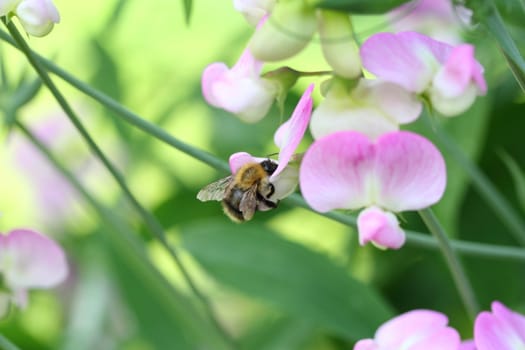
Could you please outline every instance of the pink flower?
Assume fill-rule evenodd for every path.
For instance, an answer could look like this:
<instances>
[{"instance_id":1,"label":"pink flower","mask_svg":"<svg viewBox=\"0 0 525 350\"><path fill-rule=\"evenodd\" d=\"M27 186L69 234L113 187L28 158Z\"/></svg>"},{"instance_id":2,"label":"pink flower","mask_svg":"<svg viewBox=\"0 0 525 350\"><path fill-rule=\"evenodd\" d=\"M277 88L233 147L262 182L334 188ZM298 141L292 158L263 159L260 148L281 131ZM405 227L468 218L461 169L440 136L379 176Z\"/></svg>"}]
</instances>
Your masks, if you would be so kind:
<instances>
[{"instance_id":1,"label":"pink flower","mask_svg":"<svg viewBox=\"0 0 525 350\"><path fill-rule=\"evenodd\" d=\"M446 171L444 161L439 151L428 140L414 133L402 131L388 133L381 136L374 142L361 133L350 131L342 131L326 136L315 141L310 147L303 158L300 171L300 184L302 193L305 199L312 208L320 212L327 212L334 209L354 209L368 208L360 213L358 220L359 239L362 246L370 241L380 247L399 248L404 244L405 236L392 212L399 212L407 210L418 210L434 204L442 197L446 183Z\"/></svg>"},{"instance_id":2,"label":"pink flower","mask_svg":"<svg viewBox=\"0 0 525 350\"><path fill-rule=\"evenodd\" d=\"M492 313L487 311L481 312L477 317L475 321L474 332L474 338L477 350L512 350L525 349L525 316L512 311L496 300L492 305Z\"/></svg>"},{"instance_id":3,"label":"pink flower","mask_svg":"<svg viewBox=\"0 0 525 350\"><path fill-rule=\"evenodd\" d=\"M397 34L387 33L380 33L372 36L361 46L361 55L363 66L380 79L392 82L402 86L407 90L415 93L428 95L433 107L442 114L448 116L458 115L471 106L477 95L485 94L487 89L483 74L483 68L474 56L474 46L467 44L453 46L432 39L416 32L402 32Z\"/></svg>"},{"instance_id":4,"label":"pink flower","mask_svg":"<svg viewBox=\"0 0 525 350\"><path fill-rule=\"evenodd\" d=\"M298 182L298 171L297 167L292 166L290 162L293 158L295 151L303 137L309 123L312 110L313 102L311 95L314 87L313 83L305 90L292 115L289 120L281 125L274 135L274 140L276 144L280 149L277 168L270 177L270 182L275 186L275 191L270 199L280 200L293 192ZM245 152L238 152L231 156L229 162L232 173L236 173L241 166L250 162L260 162L268 158L263 158L253 157L249 154Z\"/></svg>"},{"instance_id":5,"label":"pink flower","mask_svg":"<svg viewBox=\"0 0 525 350\"><path fill-rule=\"evenodd\" d=\"M233 0L234 7L237 11L241 12L249 23L255 26L266 16L271 12L275 4L275 0Z\"/></svg>"},{"instance_id":6,"label":"pink flower","mask_svg":"<svg viewBox=\"0 0 525 350\"><path fill-rule=\"evenodd\" d=\"M22 0L16 8L15 13L27 33L34 36L39 37L47 35L53 28L55 23L59 23L60 17L57 9L51 0Z\"/></svg>"},{"instance_id":7,"label":"pink flower","mask_svg":"<svg viewBox=\"0 0 525 350\"><path fill-rule=\"evenodd\" d=\"M62 282L66 277L68 273L68 267L64 253L59 245L49 238L39 233L29 230L19 229L12 231L6 235L0 235L0 273L2 274L4 285L8 290L0 294L0 303L3 307L3 312L7 311L6 307L11 302L18 306L24 308L27 304L27 295L28 289L38 288L43 289L51 288Z\"/></svg>"},{"instance_id":8,"label":"pink flower","mask_svg":"<svg viewBox=\"0 0 525 350\"><path fill-rule=\"evenodd\" d=\"M460 344L460 338L458 332L454 329L447 326L448 320L446 316L438 312L427 310L414 310L396 317L383 324L376 332L374 339L369 339L361 340L354 345L354 350L457 350Z\"/></svg>"},{"instance_id":9,"label":"pink flower","mask_svg":"<svg viewBox=\"0 0 525 350\"><path fill-rule=\"evenodd\" d=\"M399 130L399 125L412 122L421 114L422 106L416 95L393 83L377 80L361 79L356 87L349 89L344 83L333 79L326 97L313 112L310 130L312 134L316 139L338 131L351 130L360 132L374 139L385 133Z\"/></svg>"},{"instance_id":10,"label":"pink flower","mask_svg":"<svg viewBox=\"0 0 525 350\"><path fill-rule=\"evenodd\" d=\"M268 80L261 78L260 75L263 63L255 59L247 48L241 56L238 62L230 69L223 63L213 63L206 67L202 76L202 90L204 97L209 104L223 109L236 115L244 121L252 123L260 120L266 115L272 104L276 94L276 86Z\"/></svg>"},{"instance_id":11,"label":"pink flower","mask_svg":"<svg viewBox=\"0 0 525 350\"><path fill-rule=\"evenodd\" d=\"M470 22L472 11L462 6L454 5L451 0L415 0L407 3L395 9L388 14L392 26L396 32L409 30L419 32L427 35L438 40L453 44L455 44L461 41L461 32L462 26L467 26Z\"/></svg>"}]
</instances>

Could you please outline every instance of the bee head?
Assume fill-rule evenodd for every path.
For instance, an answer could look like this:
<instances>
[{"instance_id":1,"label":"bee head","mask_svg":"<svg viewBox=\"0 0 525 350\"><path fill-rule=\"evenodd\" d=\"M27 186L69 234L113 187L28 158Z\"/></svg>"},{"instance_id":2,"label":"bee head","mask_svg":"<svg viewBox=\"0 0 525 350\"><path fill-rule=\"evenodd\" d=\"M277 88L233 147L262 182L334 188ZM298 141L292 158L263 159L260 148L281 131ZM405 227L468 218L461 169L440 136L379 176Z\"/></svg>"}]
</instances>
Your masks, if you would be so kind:
<instances>
[{"instance_id":1,"label":"bee head","mask_svg":"<svg viewBox=\"0 0 525 350\"><path fill-rule=\"evenodd\" d=\"M277 163L269 159L262 161L260 164L268 175L272 175L278 166Z\"/></svg>"}]
</instances>

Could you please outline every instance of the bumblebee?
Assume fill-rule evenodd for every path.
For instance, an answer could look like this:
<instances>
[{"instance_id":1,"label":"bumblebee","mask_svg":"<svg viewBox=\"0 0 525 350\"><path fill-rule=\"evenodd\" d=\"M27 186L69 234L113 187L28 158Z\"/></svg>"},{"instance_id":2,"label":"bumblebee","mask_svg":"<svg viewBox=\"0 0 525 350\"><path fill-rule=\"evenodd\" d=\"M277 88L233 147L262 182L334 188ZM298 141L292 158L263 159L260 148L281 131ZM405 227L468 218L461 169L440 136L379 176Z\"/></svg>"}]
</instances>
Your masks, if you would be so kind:
<instances>
[{"instance_id":1,"label":"bumblebee","mask_svg":"<svg viewBox=\"0 0 525 350\"><path fill-rule=\"evenodd\" d=\"M269 199L273 194L275 190L274 185L270 183L269 178L277 168L277 164L271 160L267 159L259 163L255 162L251 162L243 165L235 174L219 180L208 185L201 189L197 195L197 199L201 201L208 201L212 200L221 201L224 212L230 219L236 222L240 222L249 221L253 216L256 210L262 211L266 211L277 207L278 201L273 201Z\"/></svg>"}]
</instances>

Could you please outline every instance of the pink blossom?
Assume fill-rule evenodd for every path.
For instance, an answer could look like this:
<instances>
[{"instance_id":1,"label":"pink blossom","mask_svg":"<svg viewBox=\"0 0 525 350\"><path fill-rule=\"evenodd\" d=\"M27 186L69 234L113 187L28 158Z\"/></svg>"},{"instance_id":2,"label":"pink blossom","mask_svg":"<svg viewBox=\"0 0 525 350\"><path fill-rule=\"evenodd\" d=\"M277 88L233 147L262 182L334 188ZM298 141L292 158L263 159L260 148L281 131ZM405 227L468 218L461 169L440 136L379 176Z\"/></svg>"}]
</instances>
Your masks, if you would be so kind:
<instances>
[{"instance_id":1,"label":"pink blossom","mask_svg":"<svg viewBox=\"0 0 525 350\"><path fill-rule=\"evenodd\" d=\"M22 0L16 8L15 13L27 33L34 36L39 37L47 35L53 28L55 23L59 23L60 17L57 9L51 0Z\"/></svg>"},{"instance_id":2,"label":"pink blossom","mask_svg":"<svg viewBox=\"0 0 525 350\"><path fill-rule=\"evenodd\" d=\"M271 198L279 200L287 196L294 191L298 181L298 168L291 166L290 162L293 158L295 151L303 137L309 123L312 110L313 102L311 95L314 87L313 83L304 92L289 120L281 125L274 135L274 141L280 150L278 158L278 165L276 169L270 177L270 182L275 186L275 191ZM238 152L231 156L229 162L232 173L236 173L241 166L250 162L260 162L268 158L254 157L245 152Z\"/></svg>"},{"instance_id":3,"label":"pink blossom","mask_svg":"<svg viewBox=\"0 0 525 350\"><path fill-rule=\"evenodd\" d=\"M427 310L414 310L396 317L386 322L376 331L374 339L367 339L361 340L354 345L354 350L457 350L460 344L460 338L458 332L454 329L447 326L448 320L446 316L438 312Z\"/></svg>"},{"instance_id":4,"label":"pink blossom","mask_svg":"<svg viewBox=\"0 0 525 350\"><path fill-rule=\"evenodd\" d=\"M422 110L422 105L417 96L397 84L378 80L361 79L356 87L351 89L336 80L332 82L326 97L313 112L310 128L311 133L316 139L338 131L351 130L360 132L374 139L385 133L399 130L399 125L412 122L419 116Z\"/></svg>"},{"instance_id":5,"label":"pink blossom","mask_svg":"<svg viewBox=\"0 0 525 350\"><path fill-rule=\"evenodd\" d=\"M414 93L427 95L435 109L444 115L449 116L458 115L471 106L477 95L486 94L487 87L483 75L483 68L474 56L474 46L467 44L454 46L434 40L424 35L414 32L402 32L397 34L387 33L380 33L372 36L361 46L361 55L363 66L380 79L395 83Z\"/></svg>"},{"instance_id":6,"label":"pink blossom","mask_svg":"<svg viewBox=\"0 0 525 350\"><path fill-rule=\"evenodd\" d=\"M396 32L409 30L419 32L441 41L453 44L461 42L461 34L462 26L469 26L472 11L460 5L453 5L452 0L415 0L404 4L390 12L388 16L391 21L391 25Z\"/></svg>"},{"instance_id":7,"label":"pink blossom","mask_svg":"<svg viewBox=\"0 0 525 350\"><path fill-rule=\"evenodd\" d=\"M485 311L480 313L475 320L474 333L474 338L477 350L512 350L525 349L525 316L514 312L498 301L492 302L492 312Z\"/></svg>"},{"instance_id":8,"label":"pink blossom","mask_svg":"<svg viewBox=\"0 0 525 350\"><path fill-rule=\"evenodd\" d=\"M382 135L374 142L361 133L350 131L343 131L326 136L315 141L310 147L303 158L300 171L300 184L302 193L305 199L312 208L320 212L327 212L334 209L352 209L369 208L361 213L358 219L359 240L362 245L369 241L380 247L398 248L404 243L404 235L398 226L397 220L389 212L399 212L407 210L418 210L436 203L443 195L446 183L446 171L444 161L439 151L428 140L414 133L403 131L393 132Z\"/></svg>"},{"instance_id":9,"label":"pink blossom","mask_svg":"<svg viewBox=\"0 0 525 350\"><path fill-rule=\"evenodd\" d=\"M236 115L244 121L253 123L258 121L266 115L272 104L276 94L276 86L270 81L260 77L263 63L255 59L247 48L241 56L238 62L230 69L223 63L213 63L206 67L202 76L202 88L203 96L209 104L223 109Z\"/></svg>"},{"instance_id":10,"label":"pink blossom","mask_svg":"<svg viewBox=\"0 0 525 350\"><path fill-rule=\"evenodd\" d=\"M37 232L23 229L18 229L12 231L6 235L0 235L0 272L3 277L4 284L8 291L1 294L1 303L5 312L7 302L11 302L20 307L25 307L27 303L27 295L28 289L44 289L51 288L61 283L66 277L68 273L68 267L64 253L59 245L49 238Z\"/></svg>"}]
</instances>

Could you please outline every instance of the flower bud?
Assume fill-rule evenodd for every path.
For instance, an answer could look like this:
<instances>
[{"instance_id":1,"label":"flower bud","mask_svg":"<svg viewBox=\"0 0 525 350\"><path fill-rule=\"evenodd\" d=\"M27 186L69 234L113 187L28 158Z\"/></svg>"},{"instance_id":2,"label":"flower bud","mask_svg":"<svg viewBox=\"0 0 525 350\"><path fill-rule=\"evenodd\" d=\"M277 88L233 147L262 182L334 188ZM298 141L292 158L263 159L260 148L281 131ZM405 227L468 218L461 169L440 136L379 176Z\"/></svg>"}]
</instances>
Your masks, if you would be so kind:
<instances>
[{"instance_id":1,"label":"flower bud","mask_svg":"<svg viewBox=\"0 0 525 350\"><path fill-rule=\"evenodd\" d=\"M16 8L15 12L26 32L31 35L38 37L46 36L52 29L55 23L60 22L60 16L55 6L51 0L23 0Z\"/></svg>"},{"instance_id":2,"label":"flower bud","mask_svg":"<svg viewBox=\"0 0 525 350\"><path fill-rule=\"evenodd\" d=\"M317 26L314 9L304 4L303 1L291 0L278 2L268 20L264 23L260 29L255 32L250 41L249 46L253 56L262 61L279 61L293 56L299 52L307 45L316 29Z\"/></svg>"},{"instance_id":3,"label":"flower bud","mask_svg":"<svg viewBox=\"0 0 525 350\"><path fill-rule=\"evenodd\" d=\"M336 74L345 78L357 78L361 73L361 62L359 54L359 49L353 38L351 19L347 14L335 11L323 10L318 12L318 25L323 54L327 62L333 69Z\"/></svg>"}]
</instances>

